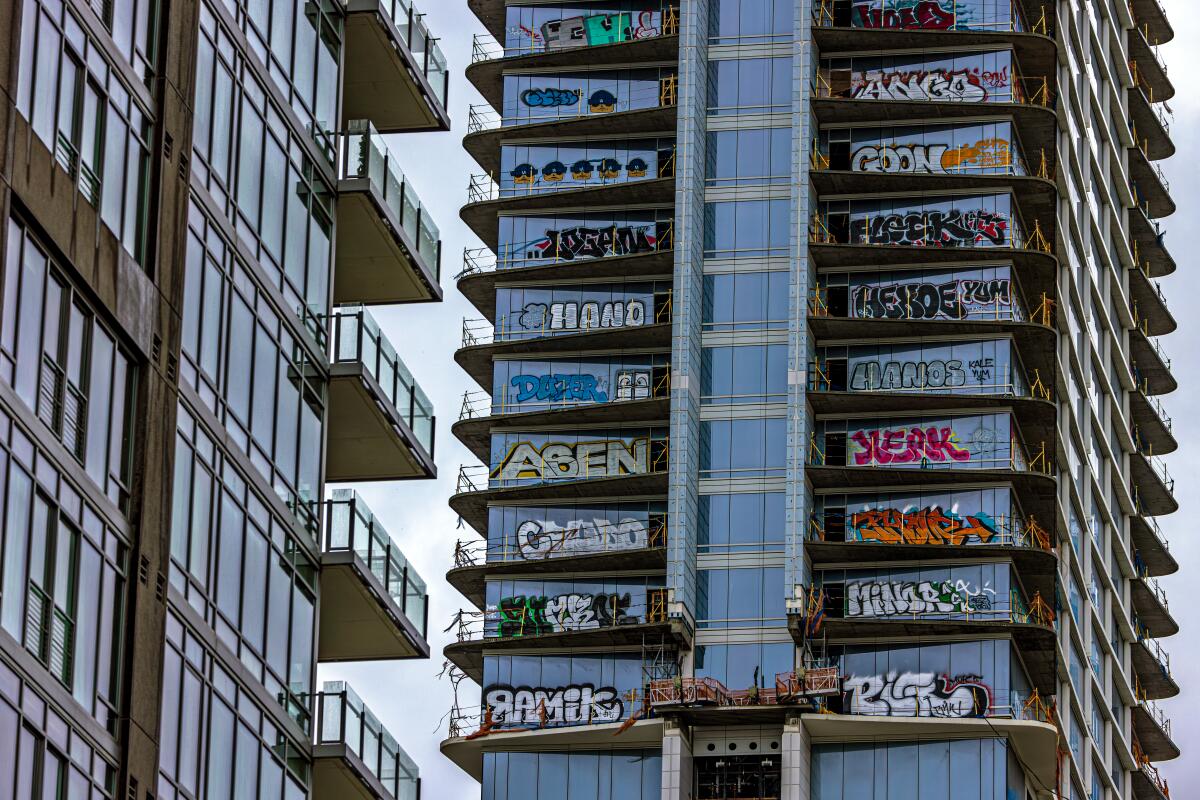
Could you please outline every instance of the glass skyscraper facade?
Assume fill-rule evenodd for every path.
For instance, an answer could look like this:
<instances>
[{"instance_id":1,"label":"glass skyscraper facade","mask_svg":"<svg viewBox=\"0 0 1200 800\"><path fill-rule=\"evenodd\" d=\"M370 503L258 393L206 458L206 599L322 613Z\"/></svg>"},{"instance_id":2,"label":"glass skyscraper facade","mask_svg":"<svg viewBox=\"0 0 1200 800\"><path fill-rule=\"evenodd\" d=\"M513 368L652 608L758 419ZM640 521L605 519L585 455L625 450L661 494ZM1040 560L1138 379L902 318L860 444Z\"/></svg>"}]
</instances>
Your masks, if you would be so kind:
<instances>
[{"instance_id":1,"label":"glass skyscraper facade","mask_svg":"<svg viewBox=\"0 0 1200 800\"><path fill-rule=\"evenodd\" d=\"M1161 456L1178 447L1159 397L1176 387L1158 338L1176 327L1157 280L1175 271L1159 220L1176 210L1157 162L1173 153L1166 102L1175 93L1157 51L1174 34L1157 0L717 0L554 2L469 0L488 34L477 37L467 77L487 103L472 109L463 145L485 174L472 178L463 217L485 247L467 252L457 285L483 318L465 321L457 359L476 384L452 430L484 466L463 466L451 506L479 537L458 542L449 580L468 600L446 654L461 675L444 754L479 781L485 800L701 798L1162 800L1168 789L1155 764L1180 755L1158 702L1180 692L1160 640L1178 631L1155 577L1178 570L1155 519L1178 508Z\"/></svg>"},{"instance_id":2,"label":"glass skyscraper facade","mask_svg":"<svg viewBox=\"0 0 1200 800\"><path fill-rule=\"evenodd\" d=\"M318 662L427 658L427 590L418 572L356 493L335 483L433 479L435 410L371 314L372 306L441 301L439 232L383 135L447 129L448 69L435 37L409 0L298 3L294 0L65 0L5 0L0 6L4 53L0 176L0 798L94 800L359 797L417 800L420 770L351 686L315 682Z\"/></svg>"}]
</instances>

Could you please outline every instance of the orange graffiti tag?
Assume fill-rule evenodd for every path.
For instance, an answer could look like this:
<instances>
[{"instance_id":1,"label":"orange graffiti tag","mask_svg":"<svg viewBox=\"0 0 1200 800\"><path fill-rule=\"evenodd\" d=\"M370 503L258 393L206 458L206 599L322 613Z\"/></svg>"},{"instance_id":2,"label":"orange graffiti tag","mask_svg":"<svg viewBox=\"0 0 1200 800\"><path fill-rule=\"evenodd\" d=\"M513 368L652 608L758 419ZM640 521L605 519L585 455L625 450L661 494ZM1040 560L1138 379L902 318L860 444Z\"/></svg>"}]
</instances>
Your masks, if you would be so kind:
<instances>
[{"instance_id":1,"label":"orange graffiti tag","mask_svg":"<svg viewBox=\"0 0 1200 800\"><path fill-rule=\"evenodd\" d=\"M994 522L991 517L985 514L961 517L953 513L946 513L940 507L935 506L906 514L898 509L872 510L854 513L851 517L851 529L860 540L893 544L902 543L963 546L972 537L984 543L990 541L997 533Z\"/></svg>"},{"instance_id":2,"label":"orange graffiti tag","mask_svg":"<svg viewBox=\"0 0 1200 800\"><path fill-rule=\"evenodd\" d=\"M999 138L990 138L979 141L973 145L965 145L948 150L942 155L941 162L945 171L952 171L961 168L974 166L984 168L1008 167L1012 164L1010 144L1007 140Z\"/></svg>"}]
</instances>

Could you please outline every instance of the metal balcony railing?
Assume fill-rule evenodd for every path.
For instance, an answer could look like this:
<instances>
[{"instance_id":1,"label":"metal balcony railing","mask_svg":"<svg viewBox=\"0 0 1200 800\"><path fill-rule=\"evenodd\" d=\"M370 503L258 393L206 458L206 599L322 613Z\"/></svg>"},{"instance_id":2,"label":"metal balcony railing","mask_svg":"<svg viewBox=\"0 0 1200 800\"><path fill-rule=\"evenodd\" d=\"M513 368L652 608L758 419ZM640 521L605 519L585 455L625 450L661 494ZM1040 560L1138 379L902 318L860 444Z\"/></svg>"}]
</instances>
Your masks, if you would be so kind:
<instances>
[{"instance_id":1,"label":"metal balcony railing","mask_svg":"<svg viewBox=\"0 0 1200 800\"><path fill-rule=\"evenodd\" d=\"M990 94L988 102L993 103L1009 102L1019 104L1043 107L1053 107L1056 101L1047 77L1023 76L1015 73L1014 67L1014 73L1010 79L1011 91L1007 99L1001 94L994 92ZM834 90L825 71L818 71L811 85L812 96L816 99L834 99L839 98L850 99L849 88Z\"/></svg>"},{"instance_id":2,"label":"metal balcony railing","mask_svg":"<svg viewBox=\"0 0 1200 800\"><path fill-rule=\"evenodd\" d=\"M353 690L345 682L326 682L317 696L317 725L315 731L315 745L344 745L361 760L373 776L381 782L391 798L398 800L417 800L419 793L419 772L416 765Z\"/></svg>"},{"instance_id":3,"label":"metal balcony railing","mask_svg":"<svg viewBox=\"0 0 1200 800\"><path fill-rule=\"evenodd\" d=\"M627 325L613 325L601 328L592 328L585 330L561 330L552 328L548 309L534 324L527 324L527 312L501 315L494 324L485 319L464 319L462 325L461 347L465 348L501 342L555 335L557 333L571 333L609 331L625 328L633 328L670 322L672 318L673 304L669 292L666 300L653 310L653 318L648 318L637 324Z\"/></svg>"},{"instance_id":4,"label":"metal balcony railing","mask_svg":"<svg viewBox=\"0 0 1200 800\"><path fill-rule=\"evenodd\" d=\"M608 399L602 402L592 399L582 400L567 396L557 400L539 400L517 401L510 385L503 385L499 394L496 398L484 391L465 391L460 409L459 421L497 415L534 411L560 411L606 403L616 403L669 397L671 380L669 371L664 371L651 385L642 389L635 387L623 394L620 388L608 393Z\"/></svg>"},{"instance_id":5,"label":"metal balcony railing","mask_svg":"<svg viewBox=\"0 0 1200 800\"><path fill-rule=\"evenodd\" d=\"M928 385L906 387L861 389L851 389L847 386L835 390L828 374L828 361L823 363L816 358L808 366L808 390L814 392L847 391L868 391L889 394L945 394L997 396L1051 400L1052 396L1049 388L1042 380L1039 370L1034 369L1035 379L1031 384L1020 369L1011 364L1004 364L995 377L989 381L959 386L941 385L943 386Z\"/></svg>"},{"instance_id":6,"label":"metal balcony railing","mask_svg":"<svg viewBox=\"0 0 1200 800\"><path fill-rule=\"evenodd\" d=\"M401 170L395 157L387 147L383 138L368 120L351 120L347 126L347 132L343 137L341 179L368 179L403 230L407 233L424 261L440 280L440 260L441 250L440 231Z\"/></svg>"},{"instance_id":7,"label":"metal balcony railing","mask_svg":"<svg viewBox=\"0 0 1200 800\"><path fill-rule=\"evenodd\" d=\"M438 102L445 108L447 100L449 73L446 58L437 42L441 39L432 35L424 21L425 14L419 12L410 0L380 0L380 12L391 19L411 53L421 66L421 70L433 89Z\"/></svg>"},{"instance_id":8,"label":"metal balcony railing","mask_svg":"<svg viewBox=\"0 0 1200 800\"><path fill-rule=\"evenodd\" d=\"M1152 637L1145 625L1139 620L1135 614L1132 621L1137 642L1144 646L1155 659L1165 677L1171 678L1172 674L1169 653L1156 638ZM1144 699L1145 696L1138 683L1136 687L1139 699Z\"/></svg>"},{"instance_id":9,"label":"metal balcony railing","mask_svg":"<svg viewBox=\"0 0 1200 800\"><path fill-rule=\"evenodd\" d=\"M432 458L434 451L434 436L435 420L432 403L418 384L366 308L361 306L340 306L334 308L331 318L332 338L331 362L336 363L360 363L376 381L395 410L411 429L418 442Z\"/></svg>"},{"instance_id":10,"label":"metal balcony railing","mask_svg":"<svg viewBox=\"0 0 1200 800\"><path fill-rule=\"evenodd\" d=\"M1023 231L1017 219L1014 217L1009 220L1010 226L1008 242L1002 246L1023 250L1034 250L1047 253L1051 253L1051 244L1042 231L1039 220L1035 220L1033 230L1026 235ZM829 215L817 213L812 216L809 227L809 242L813 244L856 244L877 247L890 247L895 245L888 243L875 243L860 241L852 241L848 235L840 238L829 229ZM909 246L939 247L942 243L936 240L919 240L906 242ZM865 228L869 231L871 215L864 215ZM931 227L923 221L922 229L926 231ZM970 250L970 244L961 248Z\"/></svg>"},{"instance_id":11,"label":"metal balcony railing","mask_svg":"<svg viewBox=\"0 0 1200 800\"><path fill-rule=\"evenodd\" d=\"M335 489L326 505L326 519L324 545L324 552L355 552L381 583L396 604L419 632L423 639L427 636L427 616L428 596L426 584L400 551L386 531L356 492L351 489Z\"/></svg>"},{"instance_id":12,"label":"metal balcony railing","mask_svg":"<svg viewBox=\"0 0 1200 800\"><path fill-rule=\"evenodd\" d=\"M1055 470L1052 451L1048 448L1046 442L1041 442L1033 449L1027 451L1021 440L1014 435L1010 440L1010 454L1006 457L993 457L964 462L950 460L942 461L934 461L928 458L923 458L918 462L907 462L905 468L936 469L1006 469L1016 472L1027 472L1053 476ZM826 464L826 452L815 433L810 436L807 465L815 467L828 466L848 466L844 463ZM860 465L860 468L878 468L886 465L880 464Z\"/></svg>"}]
</instances>

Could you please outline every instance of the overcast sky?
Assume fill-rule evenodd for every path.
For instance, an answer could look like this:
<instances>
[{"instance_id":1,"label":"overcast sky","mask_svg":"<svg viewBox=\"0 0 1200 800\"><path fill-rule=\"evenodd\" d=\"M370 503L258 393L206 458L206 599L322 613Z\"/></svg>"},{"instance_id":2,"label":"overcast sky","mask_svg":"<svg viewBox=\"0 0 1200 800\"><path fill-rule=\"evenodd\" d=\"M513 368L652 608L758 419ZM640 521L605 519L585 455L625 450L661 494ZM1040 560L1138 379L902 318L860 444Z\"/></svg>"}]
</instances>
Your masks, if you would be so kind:
<instances>
[{"instance_id":1,"label":"overcast sky","mask_svg":"<svg viewBox=\"0 0 1200 800\"><path fill-rule=\"evenodd\" d=\"M456 610L468 604L445 580L457 538L477 538L469 528L458 529L446 500L454 492L458 465L479 463L450 433L465 391L477 387L452 359L460 343L462 319L480 317L454 287L463 249L481 244L458 218L470 175L483 170L460 148L469 106L483 101L462 75L470 60L472 35L483 30L462 0L417 0L450 63L451 133L390 136L391 148L440 228L443 246L442 275L445 303L377 309L375 316L434 404L438 420L435 455L439 468L438 480L356 486L429 586L431 659L424 661L325 665L318 671L322 680L347 680L421 768L424 798L477 798L480 786L439 754L438 743L446 736L445 716L453 700L449 682L435 680L442 665L441 650L450 638L443 631ZM1179 155L1164 164L1179 211L1166 221L1167 243L1180 267L1178 273L1162 282L1172 311L1181 326L1163 342L1181 389L1164 400L1183 448L1167 459L1182 510L1160 520L1182 572L1163 580L1182 633L1164 641L1184 694L1163 706L1174 721L1173 736L1186 755L1161 767L1176 792L1200 784L1200 761L1191 747L1200 740L1200 714L1195 713L1200 686L1199 610L1190 606L1188 582L1200 580L1200 543L1187 520L1200 509L1199 484L1192 479L1200 465L1197 451L1186 447L1200 432L1192 373L1200 364L1200 318L1185 299L1200 290L1200 280L1191 273L1185 229L1198 224L1200 178L1185 165L1200 122L1200 94L1186 82L1192 65L1200 66L1200 17L1194 13L1194 0L1164 0L1177 39L1161 50L1179 95L1169 104L1174 113L1172 131ZM477 687L467 680L463 704L479 704Z\"/></svg>"}]
</instances>

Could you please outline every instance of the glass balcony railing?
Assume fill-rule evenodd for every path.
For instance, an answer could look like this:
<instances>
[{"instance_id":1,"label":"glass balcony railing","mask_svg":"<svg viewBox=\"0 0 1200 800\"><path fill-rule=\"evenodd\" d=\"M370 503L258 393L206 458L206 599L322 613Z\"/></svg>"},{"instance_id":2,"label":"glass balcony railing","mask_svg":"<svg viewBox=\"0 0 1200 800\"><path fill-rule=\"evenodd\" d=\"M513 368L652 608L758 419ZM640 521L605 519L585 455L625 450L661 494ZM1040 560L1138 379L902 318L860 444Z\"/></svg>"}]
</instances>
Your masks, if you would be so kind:
<instances>
[{"instance_id":1,"label":"glass balcony railing","mask_svg":"<svg viewBox=\"0 0 1200 800\"><path fill-rule=\"evenodd\" d=\"M432 404L365 307L359 306L342 306L334 308L332 316L332 363L361 363L378 383L387 399L412 431L418 442L432 458L434 447L433 439L435 420Z\"/></svg>"},{"instance_id":2,"label":"glass balcony railing","mask_svg":"<svg viewBox=\"0 0 1200 800\"><path fill-rule=\"evenodd\" d=\"M326 682L318 696L318 724L316 730L316 745L344 745L360 759L373 776L382 783L389 797L398 800L416 800L419 796L419 771L416 765L353 690L345 682Z\"/></svg>"},{"instance_id":3,"label":"glass balcony railing","mask_svg":"<svg viewBox=\"0 0 1200 800\"><path fill-rule=\"evenodd\" d=\"M434 91L437 100L444 108L447 101L449 74L446 58L437 43L439 39L433 36L423 20L425 14L420 13L409 0L380 0L380 12L390 18L408 47Z\"/></svg>"},{"instance_id":4,"label":"glass balcony railing","mask_svg":"<svg viewBox=\"0 0 1200 800\"><path fill-rule=\"evenodd\" d=\"M353 120L347 123L347 131L343 138L341 179L367 179L393 215L395 221L407 233L427 267L440 279L440 260L441 246L439 230L399 166L396 158L387 147L383 138L368 120Z\"/></svg>"},{"instance_id":5,"label":"glass balcony railing","mask_svg":"<svg viewBox=\"0 0 1200 800\"><path fill-rule=\"evenodd\" d=\"M324 552L353 552L358 555L385 588L392 599L423 637L427 636L426 610L428 603L427 585L407 560L365 503L353 489L336 489L327 504Z\"/></svg>"}]
</instances>

